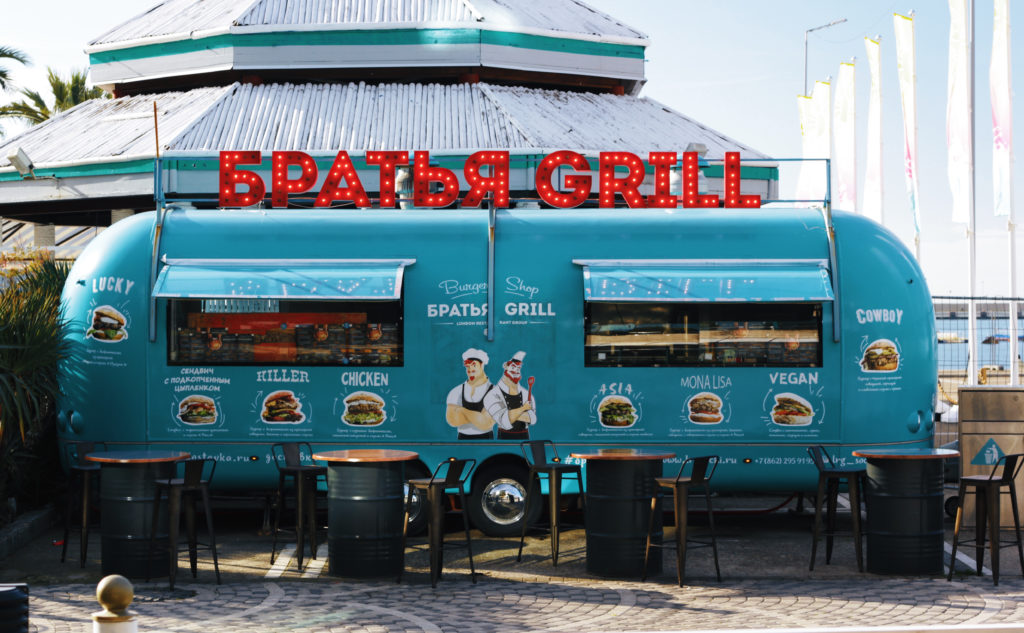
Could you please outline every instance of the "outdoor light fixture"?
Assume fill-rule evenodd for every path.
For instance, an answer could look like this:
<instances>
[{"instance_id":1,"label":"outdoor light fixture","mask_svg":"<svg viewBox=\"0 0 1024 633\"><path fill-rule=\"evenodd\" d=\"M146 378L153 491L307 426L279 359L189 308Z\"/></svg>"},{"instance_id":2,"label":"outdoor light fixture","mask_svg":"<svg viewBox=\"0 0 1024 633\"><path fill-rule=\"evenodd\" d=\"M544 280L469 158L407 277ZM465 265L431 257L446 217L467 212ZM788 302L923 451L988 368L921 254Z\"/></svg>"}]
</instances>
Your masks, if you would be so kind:
<instances>
[{"instance_id":1,"label":"outdoor light fixture","mask_svg":"<svg viewBox=\"0 0 1024 633\"><path fill-rule=\"evenodd\" d=\"M18 147L13 154L8 155L8 159L12 165L16 168L22 178L29 177L35 179L34 168L34 164L24 150Z\"/></svg>"}]
</instances>

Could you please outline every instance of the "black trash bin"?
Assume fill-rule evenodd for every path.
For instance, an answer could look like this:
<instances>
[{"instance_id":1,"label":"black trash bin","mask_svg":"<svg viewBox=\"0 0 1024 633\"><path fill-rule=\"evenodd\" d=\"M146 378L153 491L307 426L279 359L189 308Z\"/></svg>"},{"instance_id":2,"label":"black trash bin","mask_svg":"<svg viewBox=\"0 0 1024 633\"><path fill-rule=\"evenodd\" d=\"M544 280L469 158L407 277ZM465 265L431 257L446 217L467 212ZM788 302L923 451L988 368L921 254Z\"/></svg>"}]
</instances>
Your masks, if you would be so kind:
<instances>
[{"instance_id":1,"label":"black trash bin","mask_svg":"<svg viewBox=\"0 0 1024 633\"><path fill-rule=\"evenodd\" d=\"M29 596L27 584L0 584L0 633L27 633L29 629Z\"/></svg>"}]
</instances>

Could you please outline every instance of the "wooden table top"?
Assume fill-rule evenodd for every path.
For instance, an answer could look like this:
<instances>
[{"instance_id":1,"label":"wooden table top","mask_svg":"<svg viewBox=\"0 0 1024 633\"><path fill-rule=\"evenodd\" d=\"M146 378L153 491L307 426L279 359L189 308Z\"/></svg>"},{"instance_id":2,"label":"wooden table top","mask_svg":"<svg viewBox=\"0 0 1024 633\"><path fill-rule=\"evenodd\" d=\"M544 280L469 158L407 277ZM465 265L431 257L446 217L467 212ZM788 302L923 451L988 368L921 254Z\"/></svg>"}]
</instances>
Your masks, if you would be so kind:
<instances>
[{"instance_id":1,"label":"wooden table top","mask_svg":"<svg viewBox=\"0 0 1024 633\"><path fill-rule=\"evenodd\" d=\"M350 449L346 450L339 450L319 452L312 455L313 459L331 462L345 462L349 463L374 462L409 461L418 458L418 453L411 451L388 449Z\"/></svg>"},{"instance_id":2,"label":"wooden table top","mask_svg":"<svg viewBox=\"0 0 1024 633\"><path fill-rule=\"evenodd\" d=\"M959 451L951 449L933 448L876 448L872 449L861 449L853 451L852 455L869 459L941 459L959 456Z\"/></svg>"},{"instance_id":3,"label":"wooden table top","mask_svg":"<svg viewBox=\"0 0 1024 633\"><path fill-rule=\"evenodd\" d=\"M90 453L85 456L85 460L102 463L121 464L135 464L169 462L183 461L191 457L190 453L182 451L158 450L110 450Z\"/></svg>"},{"instance_id":4,"label":"wooden table top","mask_svg":"<svg viewBox=\"0 0 1024 633\"><path fill-rule=\"evenodd\" d=\"M651 460L662 460L675 457L675 453L648 449L614 448L605 448L586 451L577 451L570 454L571 457L588 460L630 461Z\"/></svg>"}]
</instances>

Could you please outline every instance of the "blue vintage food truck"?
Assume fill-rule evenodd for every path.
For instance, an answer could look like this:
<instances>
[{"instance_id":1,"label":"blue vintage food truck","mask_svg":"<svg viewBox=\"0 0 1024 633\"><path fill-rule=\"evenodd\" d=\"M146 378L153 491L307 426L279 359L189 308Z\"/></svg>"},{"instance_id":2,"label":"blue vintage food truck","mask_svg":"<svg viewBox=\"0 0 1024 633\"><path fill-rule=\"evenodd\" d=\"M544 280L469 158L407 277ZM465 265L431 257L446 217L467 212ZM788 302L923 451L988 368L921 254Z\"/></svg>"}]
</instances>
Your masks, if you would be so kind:
<instances>
[{"instance_id":1,"label":"blue vintage food truck","mask_svg":"<svg viewBox=\"0 0 1024 633\"><path fill-rule=\"evenodd\" d=\"M103 231L74 264L64 294L73 356L61 366L60 441L103 441L120 448L165 447L219 459L216 484L223 489L271 489L277 482L269 446L278 441L309 441L315 449L386 447L412 449L421 455L414 468L425 473L450 454L477 459L469 512L476 526L492 534L518 534L527 469L518 442L527 438L555 440L563 456L580 448L658 446L679 456L664 467L671 474L685 456L715 453L723 459L715 480L720 490L812 490L817 478L804 447L823 443L846 461L857 447L886 445L929 446L936 373L934 321L929 293L918 264L896 236L861 216L835 212L831 241L828 216L816 209L314 209L197 210L170 207L161 213L138 214Z\"/></svg>"}]
</instances>

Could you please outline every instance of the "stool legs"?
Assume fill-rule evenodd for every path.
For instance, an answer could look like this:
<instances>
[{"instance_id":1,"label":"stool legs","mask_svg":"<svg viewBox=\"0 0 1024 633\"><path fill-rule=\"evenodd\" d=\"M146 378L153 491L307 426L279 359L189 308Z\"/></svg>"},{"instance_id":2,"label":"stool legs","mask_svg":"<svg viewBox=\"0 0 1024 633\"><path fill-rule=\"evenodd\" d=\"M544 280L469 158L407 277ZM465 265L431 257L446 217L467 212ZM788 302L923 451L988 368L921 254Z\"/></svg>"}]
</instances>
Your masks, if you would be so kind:
<instances>
[{"instance_id":1,"label":"stool legs","mask_svg":"<svg viewBox=\"0 0 1024 633\"><path fill-rule=\"evenodd\" d=\"M676 526L676 539L677 577L678 585L682 588L684 579L687 542L688 510L688 488L681 486L675 486L673 494ZM717 554L716 556L716 572L717 570Z\"/></svg>"},{"instance_id":2,"label":"stool legs","mask_svg":"<svg viewBox=\"0 0 1024 633\"><path fill-rule=\"evenodd\" d=\"M463 520L467 551L469 559L471 571L471 581L476 585L475 568L473 558L468 514L465 509L467 506L465 496L460 487L459 494Z\"/></svg>"},{"instance_id":3,"label":"stool legs","mask_svg":"<svg viewBox=\"0 0 1024 633\"><path fill-rule=\"evenodd\" d=\"M181 504L181 491L175 487L171 487L168 493L168 506L169 528L168 534L169 560L169 588L173 591L175 582L178 562L177 558L178 548L178 539Z\"/></svg>"},{"instance_id":4,"label":"stool legs","mask_svg":"<svg viewBox=\"0 0 1024 633\"><path fill-rule=\"evenodd\" d=\"M854 541L855 555L857 560L858 572L864 572L862 540L861 511L861 486L863 478L859 476L853 476L849 482L849 497L852 514L852 526Z\"/></svg>"},{"instance_id":5,"label":"stool legs","mask_svg":"<svg viewBox=\"0 0 1024 633\"><path fill-rule=\"evenodd\" d=\"M540 485L539 476L535 471L531 471L528 484L524 506L524 517L522 523L521 536L517 558L517 562L521 562L522 553L526 534L528 527L528 519L535 494L539 494L540 490ZM536 491L533 489L536 485Z\"/></svg>"},{"instance_id":6,"label":"stool legs","mask_svg":"<svg viewBox=\"0 0 1024 633\"><path fill-rule=\"evenodd\" d=\"M298 569L302 571L306 536L310 542L310 558L316 560L316 550L317 546L315 513L316 493L316 475L303 473L292 476L296 491L296 552ZM278 534L280 526L280 516L284 509L285 499L284 490L288 474L280 472L277 496L277 509L274 519L271 564L275 561L277 553ZM312 490L307 490L308 485Z\"/></svg>"},{"instance_id":7,"label":"stool legs","mask_svg":"<svg viewBox=\"0 0 1024 633\"><path fill-rule=\"evenodd\" d=\"M87 558L87 553L89 533L89 512L91 481L91 472L86 470L79 473L78 477L81 488L77 496L80 503L80 567L84 568ZM76 495L72 493L72 486L69 486L66 508L61 556L61 563L65 562L66 558L70 529L71 516L74 511L74 503Z\"/></svg>"},{"instance_id":8,"label":"stool legs","mask_svg":"<svg viewBox=\"0 0 1024 633\"><path fill-rule=\"evenodd\" d=\"M427 491L427 499L430 513L428 525L428 532L431 587L435 587L441 575L441 568L443 557L443 519L442 504L444 493L438 486L431 485Z\"/></svg>"},{"instance_id":9,"label":"stool legs","mask_svg":"<svg viewBox=\"0 0 1024 633\"><path fill-rule=\"evenodd\" d=\"M826 564L830 563L834 542L840 478L835 477L819 476L815 503L815 514L812 532L812 549L809 570L813 571L816 560L817 547L821 536L823 505L825 516ZM857 474L848 474L847 480L852 516L852 530L858 571L864 571L860 508L861 508L862 477Z\"/></svg>"},{"instance_id":10,"label":"stool legs","mask_svg":"<svg viewBox=\"0 0 1024 633\"><path fill-rule=\"evenodd\" d=\"M989 542L991 563L994 585L998 585L999 570L1000 528L1000 492L998 488L994 486L986 486L986 502ZM984 536L980 544L984 545Z\"/></svg>"},{"instance_id":11,"label":"stool legs","mask_svg":"<svg viewBox=\"0 0 1024 633\"><path fill-rule=\"evenodd\" d=\"M976 531L975 538L976 574L981 576L985 550L985 541L988 540L991 570L994 585L998 585L1000 568L1001 498L1001 488L996 480L992 485L974 485L976 504ZM958 489L957 506L950 565L947 580L951 580L955 568L956 554L960 541L959 536L962 523L964 502L967 494L967 484L962 480ZM1022 573L1024 573L1024 546L1020 533L1019 509L1016 497L1015 486L1012 481L1008 484L1014 523L1014 541L1017 547Z\"/></svg>"},{"instance_id":12,"label":"stool legs","mask_svg":"<svg viewBox=\"0 0 1024 633\"><path fill-rule=\"evenodd\" d=\"M1014 532L1022 574L1024 576L1024 544L1020 532L1020 526L1018 505L1014 482L1011 480L1009 486L1010 495L1014 524Z\"/></svg>"},{"instance_id":13,"label":"stool legs","mask_svg":"<svg viewBox=\"0 0 1024 633\"><path fill-rule=\"evenodd\" d=\"M813 571L816 558L817 549L821 528L821 524L822 504L828 487L828 483L826 477L819 477L815 502L815 514L812 532L812 545L811 558L809 570Z\"/></svg>"},{"instance_id":14,"label":"stool legs","mask_svg":"<svg viewBox=\"0 0 1024 633\"><path fill-rule=\"evenodd\" d=\"M705 485L704 493L706 502L711 538L711 544L716 571L716 576L718 581L721 582L722 578L720 573L717 549L716 531L714 521L714 515L711 502L710 490Z\"/></svg>"},{"instance_id":15,"label":"stool legs","mask_svg":"<svg viewBox=\"0 0 1024 633\"><path fill-rule=\"evenodd\" d=\"M954 532L952 544L950 564L947 580L951 581L955 566L957 549L959 544L959 535L962 522L964 502L966 493L966 487L965 483L961 481L958 490L958 494L957 509L954 524Z\"/></svg>"},{"instance_id":16,"label":"stool legs","mask_svg":"<svg viewBox=\"0 0 1024 633\"><path fill-rule=\"evenodd\" d=\"M221 584L221 580L216 543L215 532L213 524L212 514L208 490L204 487L200 489L204 508L206 521L208 530L209 544L212 555L214 565L217 584ZM195 569L192 574L195 575Z\"/></svg>"},{"instance_id":17,"label":"stool legs","mask_svg":"<svg viewBox=\"0 0 1024 633\"><path fill-rule=\"evenodd\" d=\"M276 560L279 528L280 524L280 517L283 510L284 496L285 475L282 471L279 475L279 483L276 495L277 499L272 531L273 532L272 549L270 562L272 566Z\"/></svg>"},{"instance_id":18,"label":"stool legs","mask_svg":"<svg viewBox=\"0 0 1024 633\"><path fill-rule=\"evenodd\" d=\"M553 470L549 476L549 505L550 525L551 529L550 538L552 561L553 566L557 566L559 547L559 523L560 489L561 485L559 471Z\"/></svg>"}]
</instances>

